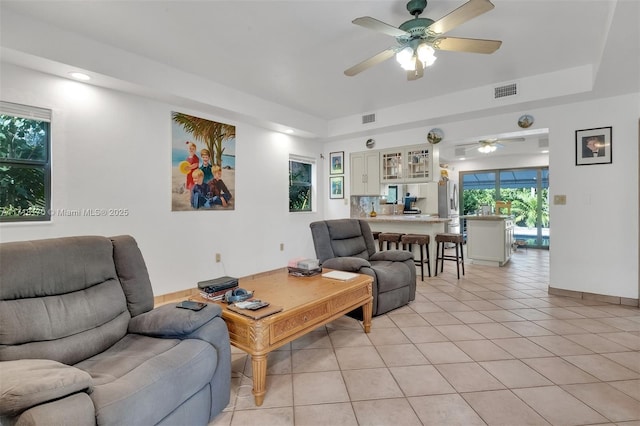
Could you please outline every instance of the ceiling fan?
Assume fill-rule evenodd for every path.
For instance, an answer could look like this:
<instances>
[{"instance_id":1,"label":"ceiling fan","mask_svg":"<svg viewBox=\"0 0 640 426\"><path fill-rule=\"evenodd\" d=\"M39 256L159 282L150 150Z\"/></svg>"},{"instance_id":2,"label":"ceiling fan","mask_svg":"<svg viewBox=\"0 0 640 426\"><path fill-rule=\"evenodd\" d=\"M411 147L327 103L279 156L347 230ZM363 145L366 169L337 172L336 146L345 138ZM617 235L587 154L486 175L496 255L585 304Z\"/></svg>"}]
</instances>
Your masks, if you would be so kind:
<instances>
[{"instance_id":1,"label":"ceiling fan","mask_svg":"<svg viewBox=\"0 0 640 426\"><path fill-rule=\"evenodd\" d=\"M407 9L414 18L402 23L398 28L368 16L357 18L352 22L363 27L395 37L398 45L389 48L368 59L344 71L346 76L353 76L365 70L394 56L406 71L408 80L416 80L423 76L425 67L432 65L436 59L433 51L438 50L491 54L501 46L502 41L453 37L442 36L447 32L476 17L493 9L494 5L488 0L470 0L445 16L436 21L426 18L418 17L427 6L427 0L410 0L407 4Z\"/></svg>"},{"instance_id":2,"label":"ceiling fan","mask_svg":"<svg viewBox=\"0 0 640 426\"><path fill-rule=\"evenodd\" d=\"M500 148L504 147L503 143L510 142L521 142L526 140L522 137L515 137L513 138L498 138L484 139L477 142L469 143L470 144L457 145L455 148L456 156L463 155L467 151L475 149L484 154L488 154L493 152Z\"/></svg>"}]
</instances>

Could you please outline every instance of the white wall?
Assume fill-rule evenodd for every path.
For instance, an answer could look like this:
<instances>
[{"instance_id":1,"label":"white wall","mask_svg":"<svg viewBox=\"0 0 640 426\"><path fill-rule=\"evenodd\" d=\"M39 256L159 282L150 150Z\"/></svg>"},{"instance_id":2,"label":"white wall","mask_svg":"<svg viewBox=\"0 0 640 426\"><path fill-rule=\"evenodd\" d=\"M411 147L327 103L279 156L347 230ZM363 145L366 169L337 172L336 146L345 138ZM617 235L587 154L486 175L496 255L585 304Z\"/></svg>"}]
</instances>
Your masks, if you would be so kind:
<instances>
[{"instance_id":1,"label":"white wall","mask_svg":"<svg viewBox=\"0 0 640 426\"><path fill-rule=\"evenodd\" d=\"M156 295L194 287L197 281L224 275L243 276L285 266L288 259L300 256L315 257L308 223L321 217L320 213L289 214L288 209L288 160L290 152L316 158L319 165L319 182L325 181L318 143L266 130L254 126L179 108L147 99L51 76L2 63L0 92L3 100L53 109L52 132L52 209L125 208L130 211L127 217L54 217L51 223L0 224L1 241L10 241L87 234L104 235L131 234L136 238L146 260ZM171 110L183 112L236 125L236 207L234 211L171 212ZM223 262L215 264L214 253L221 253ZM324 199L323 187L319 185L318 201ZM280 243L284 243L285 250L280 252Z\"/></svg>"},{"instance_id":2,"label":"white wall","mask_svg":"<svg viewBox=\"0 0 640 426\"><path fill-rule=\"evenodd\" d=\"M567 205L552 205L550 210L551 224L552 254L550 260L551 287L638 299L638 199L639 195L638 178L639 166L638 162L640 103L638 93L630 95L550 108L545 111L550 120L550 193L551 199L557 194L567 195ZM601 127L612 126L612 164L604 165L575 166L575 130Z\"/></svg>"},{"instance_id":3,"label":"white wall","mask_svg":"<svg viewBox=\"0 0 640 426\"><path fill-rule=\"evenodd\" d=\"M440 127L445 131L445 141L472 139L477 136L513 132L517 117L525 113L534 115L536 128L549 128L549 158L543 155L526 158L496 159L489 163L475 161L454 163L457 171L484 169L491 167L517 167L549 165L550 175L550 198L557 194L567 195L567 205L550 205L551 235L550 262L550 285L554 288L639 299L638 248L638 200L639 196L638 177L638 120L640 116L640 93L624 96L497 115L485 118L441 124L437 123L424 128L377 134L325 143L325 155L331 151L345 151L345 196L349 197L349 153L366 150L364 141L372 136L376 141L376 149L423 143L429 128ZM575 130L613 126L613 165L575 166ZM325 213L327 218L349 217L349 206L336 200L327 202Z\"/></svg>"},{"instance_id":4,"label":"white wall","mask_svg":"<svg viewBox=\"0 0 640 426\"><path fill-rule=\"evenodd\" d=\"M364 151L365 137L329 142L320 147L318 143L271 132L249 124L178 108L140 97L98 88L3 64L0 90L3 100L50 108L53 112L53 208L129 208L131 214L125 218L58 217L49 224L4 224L0 226L1 241L19 240L91 233L105 235L128 233L136 237L147 260L156 294L192 287L196 281L224 274L242 276L285 265L288 258L314 255L308 224L316 219L349 217L349 207L344 200L328 200L327 160L330 152L345 151L345 197L349 197L349 152ZM510 132L521 113L533 114L538 128L549 128L550 195L561 194L567 195L567 205L550 207L552 245L550 251L550 285L557 288L638 299L638 119L640 115L640 93L624 96L497 115L479 120L461 121L369 136L376 139L376 149L423 143L429 127L441 127L449 140L460 140L476 136ZM174 109L237 125L237 145L236 210L231 212L170 212L170 112ZM287 163L289 152L317 158L319 173L318 213L290 215L287 204ZM575 129L613 126L613 165L575 166ZM222 254L223 264L213 263L216 251ZM285 252L278 251L280 242L285 243Z\"/></svg>"}]
</instances>

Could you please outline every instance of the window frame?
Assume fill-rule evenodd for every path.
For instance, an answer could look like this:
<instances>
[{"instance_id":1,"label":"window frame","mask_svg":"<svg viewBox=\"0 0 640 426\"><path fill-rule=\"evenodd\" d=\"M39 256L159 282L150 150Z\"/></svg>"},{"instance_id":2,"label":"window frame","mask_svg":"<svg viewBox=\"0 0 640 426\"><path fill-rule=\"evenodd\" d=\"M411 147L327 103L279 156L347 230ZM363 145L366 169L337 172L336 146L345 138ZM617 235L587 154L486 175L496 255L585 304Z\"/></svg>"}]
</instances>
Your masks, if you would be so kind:
<instances>
[{"instance_id":1,"label":"window frame","mask_svg":"<svg viewBox=\"0 0 640 426\"><path fill-rule=\"evenodd\" d=\"M45 140L44 144L45 154L43 160L0 158L0 167L7 167L30 168L42 171L44 179L44 215L27 215L5 216L0 215L0 223L46 222L51 222L51 121L52 111L48 109L2 101L0 101L0 115L13 117L42 122L45 124ZM5 207L0 204L0 208Z\"/></svg>"},{"instance_id":2,"label":"window frame","mask_svg":"<svg viewBox=\"0 0 640 426\"><path fill-rule=\"evenodd\" d=\"M316 201L317 197L317 167L315 158L291 154L290 154L288 159L289 175L289 213L312 213L316 211L317 203ZM291 191L293 184L291 176L291 163L293 162L310 165L311 169L310 173L309 192L310 203L309 204L309 208L303 210L297 209L292 209Z\"/></svg>"}]
</instances>

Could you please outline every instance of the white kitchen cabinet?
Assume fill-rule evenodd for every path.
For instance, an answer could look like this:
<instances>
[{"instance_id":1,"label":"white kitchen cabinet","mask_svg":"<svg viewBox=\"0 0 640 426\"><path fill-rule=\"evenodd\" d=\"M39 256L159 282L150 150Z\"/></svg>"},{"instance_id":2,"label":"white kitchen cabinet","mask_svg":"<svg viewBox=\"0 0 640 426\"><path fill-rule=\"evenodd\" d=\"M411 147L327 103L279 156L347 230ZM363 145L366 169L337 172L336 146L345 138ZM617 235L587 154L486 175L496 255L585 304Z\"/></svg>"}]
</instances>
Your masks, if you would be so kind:
<instances>
[{"instance_id":1,"label":"white kitchen cabinet","mask_svg":"<svg viewBox=\"0 0 640 426\"><path fill-rule=\"evenodd\" d=\"M467 223L467 257L472 263L490 266L502 266L510 260L512 249L514 226L513 220L509 217L494 215L489 216L463 216Z\"/></svg>"},{"instance_id":2,"label":"white kitchen cabinet","mask_svg":"<svg viewBox=\"0 0 640 426\"><path fill-rule=\"evenodd\" d=\"M405 150L406 166L405 181L409 182L422 181L420 182L434 180L432 175L434 167L432 161L432 149L428 146L423 145L419 146L410 147Z\"/></svg>"},{"instance_id":3,"label":"white kitchen cabinet","mask_svg":"<svg viewBox=\"0 0 640 426\"><path fill-rule=\"evenodd\" d=\"M434 176L434 170L439 170L436 155L434 155L434 147L424 144L420 145L406 146L381 151L380 164L381 170L380 174L382 183L397 183L426 182L438 180L440 176Z\"/></svg>"},{"instance_id":4,"label":"white kitchen cabinet","mask_svg":"<svg viewBox=\"0 0 640 426\"><path fill-rule=\"evenodd\" d=\"M366 152L358 152L350 154L350 195L380 195L380 157L378 151L368 151Z\"/></svg>"},{"instance_id":5,"label":"white kitchen cabinet","mask_svg":"<svg viewBox=\"0 0 640 426\"><path fill-rule=\"evenodd\" d=\"M405 155L403 149L398 148L391 150L384 150L380 152L381 181L385 183L403 182L404 172Z\"/></svg>"}]
</instances>

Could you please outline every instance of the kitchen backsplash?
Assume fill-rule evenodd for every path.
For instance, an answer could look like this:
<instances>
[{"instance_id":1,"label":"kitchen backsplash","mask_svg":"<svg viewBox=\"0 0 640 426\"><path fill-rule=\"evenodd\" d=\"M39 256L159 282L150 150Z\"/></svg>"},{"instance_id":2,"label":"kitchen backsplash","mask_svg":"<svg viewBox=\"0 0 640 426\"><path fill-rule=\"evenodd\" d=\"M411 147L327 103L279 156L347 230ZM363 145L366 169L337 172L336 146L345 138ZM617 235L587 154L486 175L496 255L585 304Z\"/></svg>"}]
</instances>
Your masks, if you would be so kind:
<instances>
[{"instance_id":1,"label":"kitchen backsplash","mask_svg":"<svg viewBox=\"0 0 640 426\"><path fill-rule=\"evenodd\" d=\"M393 215L395 209L395 214L403 214L404 204L391 204L381 203L381 196L350 196L350 217L353 218L368 217L373 207L373 208L378 215Z\"/></svg>"}]
</instances>

